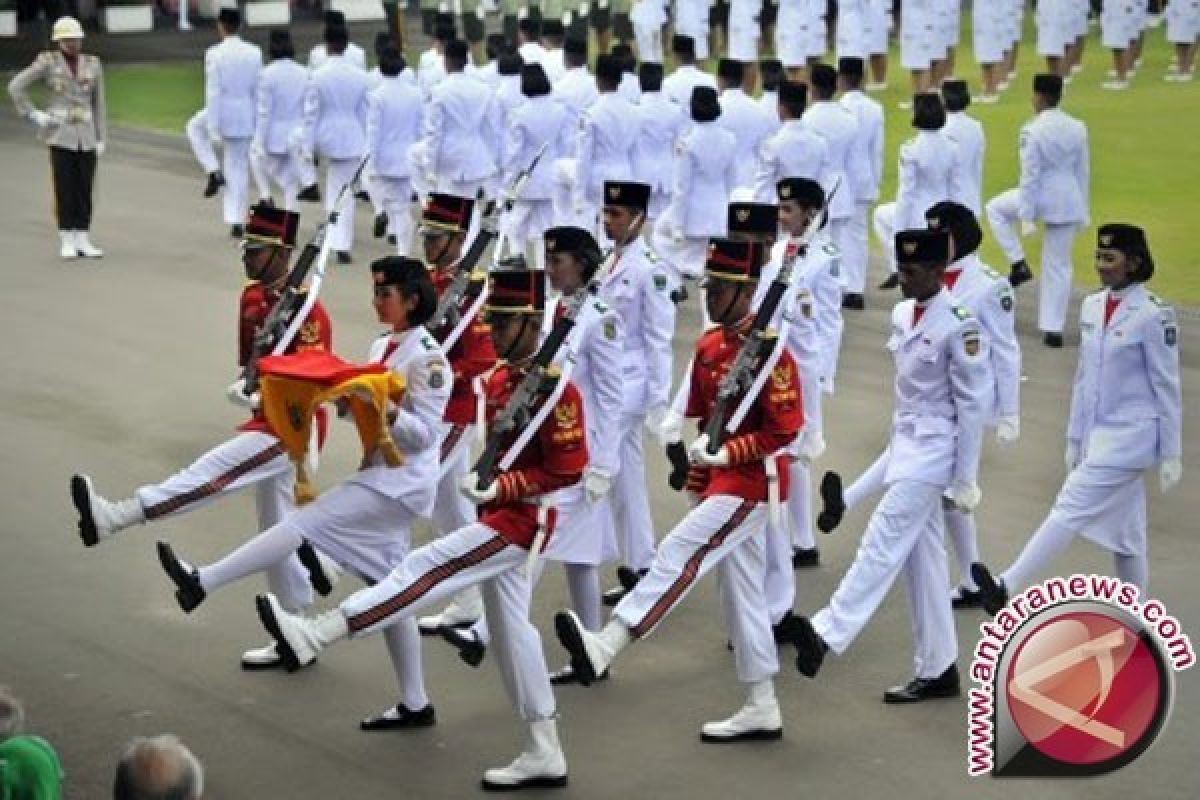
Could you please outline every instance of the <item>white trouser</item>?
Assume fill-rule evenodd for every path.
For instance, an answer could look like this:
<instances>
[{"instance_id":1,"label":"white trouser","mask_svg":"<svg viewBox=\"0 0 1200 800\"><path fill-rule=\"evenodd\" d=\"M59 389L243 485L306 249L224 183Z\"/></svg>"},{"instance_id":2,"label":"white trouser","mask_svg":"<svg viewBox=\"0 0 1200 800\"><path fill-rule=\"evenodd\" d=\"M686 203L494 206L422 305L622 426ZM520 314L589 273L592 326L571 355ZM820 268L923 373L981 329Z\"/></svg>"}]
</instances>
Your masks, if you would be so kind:
<instances>
[{"instance_id":1,"label":"white trouser","mask_svg":"<svg viewBox=\"0 0 1200 800\"><path fill-rule=\"evenodd\" d=\"M350 183L361 161L359 158L343 159L326 159L327 173L323 200L326 212L332 211L343 187ZM335 251L351 252L353 245L356 200L350 195L342 204L338 218L330 233L331 247ZM354 187L349 187L346 194L352 194Z\"/></svg>"},{"instance_id":2,"label":"white trouser","mask_svg":"<svg viewBox=\"0 0 1200 800\"><path fill-rule=\"evenodd\" d=\"M1077 229L1075 224L1055 224L1045 223L1039 280L1038 329L1044 332L1061 333L1065 326L1071 290L1073 271L1071 253ZM1019 223L1019 190L1011 189L998 195L986 204L986 213L993 235L1010 263L1024 260L1025 256L1017 230Z\"/></svg>"},{"instance_id":3,"label":"white trouser","mask_svg":"<svg viewBox=\"0 0 1200 800\"><path fill-rule=\"evenodd\" d=\"M205 453L192 463L159 484L140 487L135 493L148 521L190 511L249 486L255 487L259 531L272 527L294 510L293 493L294 469L277 437L263 432L242 432ZM271 592L277 595L286 609L299 610L312 603L312 591L306 572L293 552L267 569L267 580Z\"/></svg>"},{"instance_id":4,"label":"white trouser","mask_svg":"<svg viewBox=\"0 0 1200 800\"><path fill-rule=\"evenodd\" d=\"M193 153L196 159L206 174L217 172L220 168L215 148L208 134L206 109L201 109L191 116L185 126L185 131Z\"/></svg>"},{"instance_id":5,"label":"white trouser","mask_svg":"<svg viewBox=\"0 0 1200 800\"><path fill-rule=\"evenodd\" d=\"M843 654L882 602L901 571L905 573L914 641L914 675L919 678L935 678L957 660L957 642L951 606L946 596L948 572L943 541L941 502L944 487L911 480L901 480L889 486L869 523L853 563L825 608L812 617L813 627L835 653Z\"/></svg>"},{"instance_id":6,"label":"white trouser","mask_svg":"<svg viewBox=\"0 0 1200 800\"><path fill-rule=\"evenodd\" d=\"M600 206L585 187L579 187L579 173L576 159L558 159L555 163L555 185L553 201L553 210L555 221L558 225L569 225L583 228L594 235L598 235Z\"/></svg>"},{"instance_id":7,"label":"white trouser","mask_svg":"<svg viewBox=\"0 0 1200 800\"><path fill-rule=\"evenodd\" d=\"M540 264L544 261L543 240L545 231L555 225L555 212L553 200L549 198L540 199L519 199L514 202L512 209L504 213L501 222L500 230L507 243L508 252L520 254L529 257L529 249L532 245L535 263Z\"/></svg>"},{"instance_id":8,"label":"white trouser","mask_svg":"<svg viewBox=\"0 0 1200 800\"><path fill-rule=\"evenodd\" d=\"M884 253L889 275L895 273L897 269L896 264L894 239L895 231L895 215L896 205L893 201L879 205L875 210L873 217L873 229Z\"/></svg>"},{"instance_id":9,"label":"white trouser","mask_svg":"<svg viewBox=\"0 0 1200 800\"><path fill-rule=\"evenodd\" d=\"M614 609L613 616L627 626L634 637L642 638L650 634L668 613L688 595L697 582L713 569L717 568L724 621L733 646L737 676L740 682L752 683L767 679L778 672L778 656L764 595L766 504L750 502L736 496L718 495L704 499L662 540L649 571Z\"/></svg>"},{"instance_id":10,"label":"white trouser","mask_svg":"<svg viewBox=\"0 0 1200 800\"><path fill-rule=\"evenodd\" d=\"M868 497L883 489L890 454L890 450L885 450L844 490L843 495L844 504L847 512L858 506Z\"/></svg>"},{"instance_id":11,"label":"white trouser","mask_svg":"<svg viewBox=\"0 0 1200 800\"><path fill-rule=\"evenodd\" d=\"M412 252L414 227L411 205L412 191L411 183L408 177L397 177L374 175L371 180L372 196L378 196L378 201L388 219L388 232L396 238L397 255L407 255Z\"/></svg>"},{"instance_id":12,"label":"white trouser","mask_svg":"<svg viewBox=\"0 0 1200 800\"><path fill-rule=\"evenodd\" d=\"M1141 577L1134 581L1146 593L1145 575L1127 577L1122 573L1128 559L1138 560L1144 565L1147 552L1145 491L1142 470L1089 465L1086 461L1068 475L1051 511L1023 549L1020 555L1002 576L1011 593L1015 593L1028 584L1042 567L1065 549L1075 536L1081 535L1113 553L1116 560L1119 576L1127 580L1131 577Z\"/></svg>"},{"instance_id":13,"label":"white trouser","mask_svg":"<svg viewBox=\"0 0 1200 800\"><path fill-rule=\"evenodd\" d=\"M539 634L529 620L530 585L523 568L528 552L507 542L496 531L479 522L445 535L416 550L376 585L354 593L341 603L340 608L346 616L352 636L369 634L402 620L411 620L423 609L439 605L461 590L478 584L482 588L487 622L493 638L495 659L510 699L523 720L530 721L553 718L555 705Z\"/></svg>"},{"instance_id":14,"label":"white trouser","mask_svg":"<svg viewBox=\"0 0 1200 800\"><path fill-rule=\"evenodd\" d=\"M860 294L864 293L869 255L868 220L870 215L871 201L857 201L854 212L846 221L845 233L840 244L842 272L846 292Z\"/></svg>"},{"instance_id":15,"label":"white trouser","mask_svg":"<svg viewBox=\"0 0 1200 800\"><path fill-rule=\"evenodd\" d=\"M250 174L249 155L251 139L247 138L222 138L222 159L225 182L222 192L223 220L227 225L241 225L245 223L249 201L249 188Z\"/></svg>"},{"instance_id":16,"label":"white trouser","mask_svg":"<svg viewBox=\"0 0 1200 800\"><path fill-rule=\"evenodd\" d=\"M654 526L648 495L643 446L643 433L644 415L626 413L621 416L621 428L618 447L620 468L615 478L612 490L612 508L619 549L623 564L635 570L647 569L653 560L655 543Z\"/></svg>"},{"instance_id":17,"label":"white trouser","mask_svg":"<svg viewBox=\"0 0 1200 800\"><path fill-rule=\"evenodd\" d=\"M283 208L289 211L296 211L298 207L297 195L302 187L297 158L286 152L281 154L262 153L256 159L252 153L250 165L260 196L265 199L271 196L272 184L279 187L282 194Z\"/></svg>"},{"instance_id":18,"label":"white trouser","mask_svg":"<svg viewBox=\"0 0 1200 800\"><path fill-rule=\"evenodd\" d=\"M778 624L795 605L795 573L792 560L795 549L811 549L816 547L813 531L811 505L810 467L798 459L789 464L788 487L788 498L782 511L786 519L786 525L778 527L767 521L765 595L772 624Z\"/></svg>"}]
</instances>

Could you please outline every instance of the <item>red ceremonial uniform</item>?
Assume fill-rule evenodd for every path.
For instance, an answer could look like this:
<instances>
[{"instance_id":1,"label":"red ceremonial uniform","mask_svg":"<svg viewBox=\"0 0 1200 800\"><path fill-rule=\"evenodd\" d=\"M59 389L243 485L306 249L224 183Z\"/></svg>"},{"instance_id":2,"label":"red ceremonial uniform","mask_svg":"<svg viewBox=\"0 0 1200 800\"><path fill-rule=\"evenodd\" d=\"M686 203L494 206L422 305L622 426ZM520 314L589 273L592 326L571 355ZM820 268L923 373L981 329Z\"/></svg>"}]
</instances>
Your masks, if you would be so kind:
<instances>
[{"instance_id":1,"label":"red ceremonial uniform","mask_svg":"<svg viewBox=\"0 0 1200 800\"><path fill-rule=\"evenodd\" d=\"M804 420L800 383L794 359L785 349L741 424L724 442L730 457L730 466L707 468L693 466L688 475L688 489L705 497L716 495L733 495L757 502L767 502L767 479L763 459L790 443L803 426ZM701 430L705 428L716 401L718 386L733 364L749 331L752 318L747 318L741 326L715 328L704 333L697 343L685 416L698 419ZM787 499L788 475L786 456L777 458L781 500ZM739 406L740 399L730 405L730 413Z\"/></svg>"},{"instance_id":2,"label":"red ceremonial uniform","mask_svg":"<svg viewBox=\"0 0 1200 800\"><path fill-rule=\"evenodd\" d=\"M258 281L250 281L243 289L240 300L238 365L243 368L250 359L255 335L264 323L278 299L279 294ZM333 351L332 323L321 302L316 300L307 318L286 350L287 354L311 350ZM240 426L239 430L273 433L261 412L257 409L251 418ZM317 412L318 438L323 442L326 430L327 420L324 408Z\"/></svg>"},{"instance_id":3,"label":"red ceremonial uniform","mask_svg":"<svg viewBox=\"0 0 1200 800\"><path fill-rule=\"evenodd\" d=\"M578 483L588 462L585 422L582 399L575 385L568 383L553 409L546 417L539 429L517 457L511 469L496 477L498 492L495 500L481 507L480 521L497 532L510 543L525 548L530 548L538 527L536 502L526 500ZM525 373L506 363L496 369L487 380L485 390L487 420L489 425L500 414ZM515 431L503 442L498 455L499 461L523 431ZM548 532L552 531L552 520L547 523Z\"/></svg>"},{"instance_id":4,"label":"red ceremonial uniform","mask_svg":"<svg viewBox=\"0 0 1200 800\"><path fill-rule=\"evenodd\" d=\"M445 408L443 420L455 425L469 425L475 423L478 399L473 388L474 378L485 373L496 365L497 358L487 324L478 314L469 321L454 345L446 354L451 366L454 380L450 397ZM430 273L439 295L444 293L453 280L454 272L434 269ZM442 341L450 330L434 331L435 338ZM469 306L472 300L464 296L462 306ZM466 309L460 307L459 312L463 313Z\"/></svg>"}]
</instances>

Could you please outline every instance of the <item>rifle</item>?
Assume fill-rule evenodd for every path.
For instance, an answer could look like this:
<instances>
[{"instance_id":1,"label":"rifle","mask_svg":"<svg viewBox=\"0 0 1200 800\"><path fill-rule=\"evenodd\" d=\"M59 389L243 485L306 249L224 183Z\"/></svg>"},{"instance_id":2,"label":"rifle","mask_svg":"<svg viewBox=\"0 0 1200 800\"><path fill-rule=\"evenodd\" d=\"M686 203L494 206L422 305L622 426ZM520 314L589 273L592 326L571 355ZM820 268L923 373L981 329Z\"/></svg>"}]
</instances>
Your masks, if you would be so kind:
<instances>
[{"instance_id":1,"label":"rifle","mask_svg":"<svg viewBox=\"0 0 1200 800\"><path fill-rule=\"evenodd\" d=\"M586 302L593 299L625 248L637 238L645 218L644 213L638 213L622 242L615 246L603 263L597 267L586 287L571 297L564 313L556 322L532 360L532 364L499 416L492 423L484 449L473 470L478 477L478 489L487 489L494 481L499 472L499 452L502 440L512 431L529 429L535 415L534 411L539 398L551 396L560 379L551 374L550 369L560 349L573 329L579 314Z\"/></svg>"},{"instance_id":2,"label":"rifle","mask_svg":"<svg viewBox=\"0 0 1200 800\"><path fill-rule=\"evenodd\" d=\"M358 181L367 162L365 157L351 179L342 187L326 220L319 225L312 238L305 246L287 278L282 291L263 324L255 334L250 356L241 376L243 386L242 393L248 400L258 389L259 382L258 361L266 355L280 353L287 348L315 302L330 251L329 228L337 222L341 206L351 187ZM312 285L307 293L301 291L313 264L317 264Z\"/></svg>"},{"instance_id":3,"label":"rifle","mask_svg":"<svg viewBox=\"0 0 1200 800\"><path fill-rule=\"evenodd\" d=\"M517 175L498 201L488 201L481 216L480 228L467 251L460 260L455 277L442 295L433 315L426 326L432 332L447 329L454 330L459 324L462 299L469 294L475 297L482 288L483 281L475 281L476 286L472 287L471 277L475 267L481 260L488 247L496 240L498 231L498 219L500 211L509 211L523 192L534 171L550 144L546 141L539 149L528 166Z\"/></svg>"},{"instance_id":4,"label":"rifle","mask_svg":"<svg viewBox=\"0 0 1200 800\"><path fill-rule=\"evenodd\" d=\"M768 328L792 282L792 276L797 259L804 254L808 245L819 230L830 201L841 183L834 186L821 209L817 211L802 234L790 240L780 268L756 313L749 333L729 371L719 383L714 406L705 429L708 439L707 452L714 456L722 445L729 418L734 410L733 403L755 384L763 357L774 344L768 333Z\"/></svg>"}]
</instances>

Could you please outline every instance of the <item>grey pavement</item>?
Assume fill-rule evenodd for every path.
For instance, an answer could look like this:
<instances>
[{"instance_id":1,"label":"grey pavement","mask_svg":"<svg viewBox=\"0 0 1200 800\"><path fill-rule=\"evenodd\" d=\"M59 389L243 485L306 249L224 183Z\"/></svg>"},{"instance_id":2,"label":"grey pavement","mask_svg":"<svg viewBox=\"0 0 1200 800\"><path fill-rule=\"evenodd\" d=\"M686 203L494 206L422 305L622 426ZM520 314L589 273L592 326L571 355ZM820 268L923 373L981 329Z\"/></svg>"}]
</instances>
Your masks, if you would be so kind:
<instances>
[{"instance_id":1,"label":"grey pavement","mask_svg":"<svg viewBox=\"0 0 1200 800\"><path fill-rule=\"evenodd\" d=\"M217 595L191 616L180 613L154 557L153 541L168 538L182 554L202 562L224 554L254 532L250 494L145 528L133 529L91 551L80 546L67 490L70 473L86 470L114 498L167 475L229 435L242 416L223 399L224 386L234 378L234 313L242 280L235 247L178 139L117 132L101 164L94 240L107 251L102 262L61 263L51 220L48 158L27 129L0 115L0 238L4 255L0 324L0 679L26 699L31 728L55 742L69 775L67 798L99 798L108 794L115 758L130 735L174 731L207 763L211 798L471 797L483 770L513 758L523 737L490 661L472 671L439 641L427 642L424 668L440 724L419 733L360 734L356 721L394 701L394 682L381 640L358 641L322 655L319 665L296 675L243 673L236 663L242 649L265 642L251 603L263 582L252 578ZM906 602L897 587L847 655L831 659L814 682L797 675L786 652L777 682L787 734L780 743L717 747L698 741L699 724L727 715L743 702L719 619L714 580L706 580L648 640L632 647L603 686L558 691L571 783L560 798L884 797L1193 798L1200 796L1200 683L1195 669L1178 675L1178 699L1167 729L1153 749L1120 772L1096 780L974 780L966 777L966 703L945 700L914 707L885 707L881 691L908 678L912 665ZM1008 451L989 444L984 458L980 545L989 563L1007 564L1045 514L1061 482L1064 418L1076 350L1045 351L1031 333L1032 291L1023 288L1019 301L1026 358L1021 441ZM851 474L869 463L884 441L890 412L891 366L883 347L889 298L871 293L867 312L849 316L836 395L827 410L829 452L818 466ZM1185 412L1185 482L1165 498L1150 479L1151 589L1195 639L1200 633L1200 596L1195 589L1199 410L1194 403ZM337 351L358 358L376 333L365 264L384 250L369 237L369 214L360 206L355 265L331 268L322 295L335 321ZM870 509L854 511L835 535L821 538L822 567L798 573L798 610L812 613L828 599L853 556ZM549 621L566 596L559 570L550 569L533 603L552 669L564 660ZM683 498L665 489L665 464L655 451L649 467L659 536L686 512ZM340 428L331 439L319 479L327 487L354 468L357 438ZM1108 556L1077 542L1051 571L1111 572ZM1200 397L1200 333L1184 324L1185 397ZM983 615L957 616L964 669ZM675 340L678 371L698 330L689 312ZM318 216L309 205L302 231L310 233Z\"/></svg>"}]
</instances>

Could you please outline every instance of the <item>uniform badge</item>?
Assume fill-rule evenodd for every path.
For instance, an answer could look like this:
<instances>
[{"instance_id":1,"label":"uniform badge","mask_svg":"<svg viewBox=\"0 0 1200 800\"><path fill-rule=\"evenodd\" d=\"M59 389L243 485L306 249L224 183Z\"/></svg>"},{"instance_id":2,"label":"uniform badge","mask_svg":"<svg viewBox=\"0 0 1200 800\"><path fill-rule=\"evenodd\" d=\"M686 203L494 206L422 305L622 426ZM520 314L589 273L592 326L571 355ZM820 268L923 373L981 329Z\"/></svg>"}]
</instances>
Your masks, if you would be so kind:
<instances>
[{"instance_id":1,"label":"uniform badge","mask_svg":"<svg viewBox=\"0 0 1200 800\"><path fill-rule=\"evenodd\" d=\"M611 186L608 190L608 195L610 200L618 200L620 196L620 186Z\"/></svg>"},{"instance_id":2,"label":"uniform badge","mask_svg":"<svg viewBox=\"0 0 1200 800\"><path fill-rule=\"evenodd\" d=\"M929 226L932 230L936 230L940 229L940 217L927 217L927 222Z\"/></svg>"},{"instance_id":3,"label":"uniform badge","mask_svg":"<svg viewBox=\"0 0 1200 800\"><path fill-rule=\"evenodd\" d=\"M437 360L432 360L428 362L427 366L430 371L429 380L429 386L434 389L441 389L445 383L445 378L441 361Z\"/></svg>"},{"instance_id":4,"label":"uniform badge","mask_svg":"<svg viewBox=\"0 0 1200 800\"><path fill-rule=\"evenodd\" d=\"M1013 300L1011 295L1006 294L1001 297L1000 302L1001 308L1006 312L1011 312L1013 308Z\"/></svg>"},{"instance_id":5,"label":"uniform badge","mask_svg":"<svg viewBox=\"0 0 1200 800\"><path fill-rule=\"evenodd\" d=\"M305 345L312 345L320 343L320 325L314 320L309 320L304 323L299 333L301 343Z\"/></svg>"},{"instance_id":6,"label":"uniform badge","mask_svg":"<svg viewBox=\"0 0 1200 800\"><path fill-rule=\"evenodd\" d=\"M604 321L603 332L606 339L611 340L615 340L617 337L617 328L615 320L609 319Z\"/></svg>"},{"instance_id":7,"label":"uniform badge","mask_svg":"<svg viewBox=\"0 0 1200 800\"><path fill-rule=\"evenodd\" d=\"M1110 234L1101 234L1099 237L1100 245L1106 248L1110 247L1114 237Z\"/></svg>"},{"instance_id":8,"label":"uniform badge","mask_svg":"<svg viewBox=\"0 0 1200 800\"><path fill-rule=\"evenodd\" d=\"M779 188L779 193L782 199L786 199L790 198L792 193L791 185L784 185Z\"/></svg>"},{"instance_id":9,"label":"uniform badge","mask_svg":"<svg viewBox=\"0 0 1200 800\"><path fill-rule=\"evenodd\" d=\"M577 406L573 403L565 403L558 406L554 409L555 420L559 427L564 428L573 428L577 423L579 411Z\"/></svg>"},{"instance_id":10,"label":"uniform badge","mask_svg":"<svg viewBox=\"0 0 1200 800\"><path fill-rule=\"evenodd\" d=\"M1174 326L1166 326L1164 329L1164 343L1170 347L1175 347L1177 340L1177 328Z\"/></svg>"},{"instance_id":11,"label":"uniform badge","mask_svg":"<svg viewBox=\"0 0 1200 800\"><path fill-rule=\"evenodd\" d=\"M791 383L792 373L790 365L785 363L772 370L771 379L774 386L777 390L786 390Z\"/></svg>"},{"instance_id":12,"label":"uniform badge","mask_svg":"<svg viewBox=\"0 0 1200 800\"><path fill-rule=\"evenodd\" d=\"M667 276L663 274L655 274L653 277L653 281L655 289L661 291L665 290L667 286Z\"/></svg>"},{"instance_id":13,"label":"uniform badge","mask_svg":"<svg viewBox=\"0 0 1200 800\"><path fill-rule=\"evenodd\" d=\"M980 338L977 332L971 331L964 334L964 340L963 342L964 350L968 356L973 357L977 356L980 350L981 346Z\"/></svg>"},{"instance_id":14,"label":"uniform badge","mask_svg":"<svg viewBox=\"0 0 1200 800\"><path fill-rule=\"evenodd\" d=\"M749 209L739 209L735 214L738 222L743 223L747 222L750 216L750 212Z\"/></svg>"},{"instance_id":15,"label":"uniform badge","mask_svg":"<svg viewBox=\"0 0 1200 800\"><path fill-rule=\"evenodd\" d=\"M902 248L905 254L910 256L916 253L918 245L917 241L906 241L902 243Z\"/></svg>"}]
</instances>

